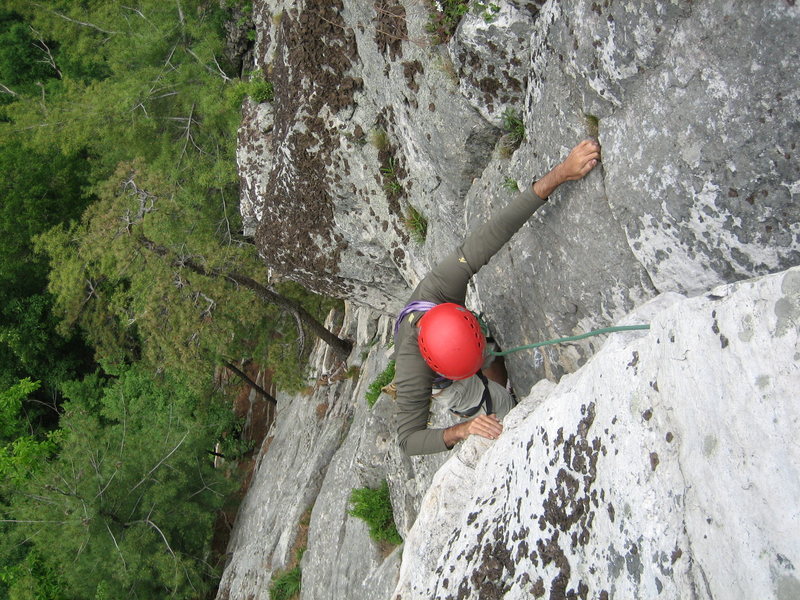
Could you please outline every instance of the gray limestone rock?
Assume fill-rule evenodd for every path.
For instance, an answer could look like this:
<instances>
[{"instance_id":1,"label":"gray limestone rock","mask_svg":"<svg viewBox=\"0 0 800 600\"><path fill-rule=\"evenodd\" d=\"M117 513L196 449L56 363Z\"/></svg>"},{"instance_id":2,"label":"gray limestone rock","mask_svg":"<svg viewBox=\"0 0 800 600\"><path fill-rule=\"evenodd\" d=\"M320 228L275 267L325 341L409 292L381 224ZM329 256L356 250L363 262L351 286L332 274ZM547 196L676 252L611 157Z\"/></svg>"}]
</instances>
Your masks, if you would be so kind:
<instances>
[{"instance_id":1,"label":"gray limestone rock","mask_svg":"<svg viewBox=\"0 0 800 600\"><path fill-rule=\"evenodd\" d=\"M800 558L800 543L797 538L800 450L793 440L800 416L793 392L800 380L797 356L800 315L800 267L785 272L716 288L707 295L689 299L668 292L640 308L621 322L650 321L650 332L618 333L578 373L564 377L557 386L545 380L535 386L530 397L507 416L503 435L496 441L471 439L440 469L424 500L416 523L407 536L399 583L391 598L416 599L568 597L790 599L799 582L794 566Z\"/></svg>"},{"instance_id":2,"label":"gray limestone rock","mask_svg":"<svg viewBox=\"0 0 800 600\"><path fill-rule=\"evenodd\" d=\"M385 599L396 584L403 546L393 551L370 540L366 523L349 515L351 490L362 487L377 487L386 479L389 483L398 531L404 536L412 526L423 497L433 477L448 456L415 457L413 461L401 454L395 440L389 397L384 394L372 410L364 398L369 385L385 367L392 351L387 344L391 322L373 311L349 305L345 315L341 333L357 341L349 362L361 362L357 373L348 375L340 364L332 364L329 349L318 343L311 356L313 372L327 374L310 381L314 391L293 396L280 395L277 419L260 454L250 487L240 508L228 548L228 559L217 596L218 600L248 599L268 600L270 580L293 560L301 524L310 510L307 549L300 564L302 572L302 597L314 600L348 598ZM444 424L447 417L440 409L434 417Z\"/></svg>"},{"instance_id":3,"label":"gray limestone rock","mask_svg":"<svg viewBox=\"0 0 800 600\"><path fill-rule=\"evenodd\" d=\"M524 106L529 69L530 33L535 17L525 9L517 8L509 3L497 4L497 12L487 7L484 11L470 12L464 17L448 48L457 69L460 91L476 108L485 119L499 127L503 125L502 115L508 109L520 114Z\"/></svg>"},{"instance_id":4,"label":"gray limestone rock","mask_svg":"<svg viewBox=\"0 0 800 600\"><path fill-rule=\"evenodd\" d=\"M274 435L239 517L219 598L264 598L271 573L286 564L302 510L314 505L308 551L303 561L303 598L389 598L399 576L401 598L577 597L723 597L742 566L768 598L792 599L798 588L796 544L777 535L785 523L796 523L796 489L774 485L773 476L798 481L791 441L774 409L797 383L798 348L785 345L800 323L796 269L782 276L778 297L759 295L729 311L717 306L748 287L713 287L800 264L800 167L796 158L800 118L798 71L800 8L788 0L660 0L653 2L566 0L498 2L496 19L467 14L447 45L432 46L425 32L427 9L413 0L256 0L256 64L276 86L273 104L245 103L238 155L244 224L272 272L348 300L347 333L357 344L347 364L360 366L359 378L320 388L310 397L284 398ZM517 394L528 399L507 418L508 446L471 440L454 454L408 459L393 442L392 399L384 395L370 412L362 394L388 360L389 322L423 275L476 225L510 200L511 186L524 187L558 163L580 139L595 137L603 144L603 162L584 180L565 184L472 281L467 304L484 312L503 349L606 327L660 294L674 292L701 297L665 309L656 343L631 333L516 353L506 359ZM349 491L388 480L397 526L407 542L386 557L367 537L364 525L347 514ZM500 117L507 106L518 110L526 131L518 147L507 145ZM417 244L404 223L411 206L428 218L427 239ZM594 357L604 344L624 365L599 369ZM705 374L711 396L689 385L691 364ZM783 439L784 454L773 448L767 465L758 439ZM314 357L315 372L331 372L325 351ZM434 403L431 422L446 425L450 417ZM715 372L753 379L729 387ZM762 552L745 541L763 533ZM425 524L437 523L428 537L415 534ZM750 344L766 354L735 354ZM627 395L616 393L624 380L633 386ZM708 364L688 361L700 351ZM771 360L794 358L793 366ZM550 398L558 381L559 401Z\"/></svg>"},{"instance_id":5,"label":"gray limestone rock","mask_svg":"<svg viewBox=\"0 0 800 600\"><path fill-rule=\"evenodd\" d=\"M242 107L242 119L237 142L237 165L240 176L240 213L242 218L243 234L248 237L254 235L263 210L260 200L263 196L264 176L271 168L273 155L271 149L272 138L271 134L274 126L274 117L271 103L257 103L246 97Z\"/></svg>"},{"instance_id":6,"label":"gray limestone rock","mask_svg":"<svg viewBox=\"0 0 800 600\"><path fill-rule=\"evenodd\" d=\"M276 84L275 127L247 106L241 146L253 149L240 163L248 231L258 219L258 244L270 268L314 288L389 312L397 310L424 272L462 238L468 225L505 201L504 181L514 179L524 186L558 162L578 139L595 135L604 145L603 166L582 183L566 185L477 281L475 293L504 346L573 334L606 324L661 290L697 293L716 284L785 268L798 262L797 161L793 160L798 130L796 70L798 8L788 3L664 0L656 3L523 1L501 3L491 18L471 10L446 46L431 46L425 35L426 12L411 2L335 3L321 12L314 2L269 1L256 5L257 63ZM594 342L509 358L517 385L524 394L537 379L574 371L593 353ZM498 148L502 112L507 107L517 108L525 125L525 140L508 160ZM412 241L402 221L411 205L428 218L428 238L422 247ZM385 170L391 157L399 193L387 193Z\"/></svg>"},{"instance_id":7,"label":"gray limestone rock","mask_svg":"<svg viewBox=\"0 0 800 600\"><path fill-rule=\"evenodd\" d=\"M800 262L800 210L796 203L800 170L795 150L800 134L796 62L800 59L798 9L787 4L741 3L702 3L693 7L690 16L678 23L671 35L671 43L659 67L642 74L626 93L623 105L600 124L609 187L616 191L610 202L637 258L646 267L657 289L699 293L720 282L729 282L782 269Z\"/></svg>"}]
</instances>

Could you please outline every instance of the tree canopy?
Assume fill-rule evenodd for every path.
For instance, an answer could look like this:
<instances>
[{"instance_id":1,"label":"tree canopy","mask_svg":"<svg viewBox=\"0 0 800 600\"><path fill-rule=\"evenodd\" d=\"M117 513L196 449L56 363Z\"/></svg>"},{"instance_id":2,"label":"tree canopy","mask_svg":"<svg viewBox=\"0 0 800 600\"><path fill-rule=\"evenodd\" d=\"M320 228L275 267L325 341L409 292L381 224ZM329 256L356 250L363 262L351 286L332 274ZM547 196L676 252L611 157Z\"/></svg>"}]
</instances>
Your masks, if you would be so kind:
<instances>
[{"instance_id":1,"label":"tree canopy","mask_svg":"<svg viewBox=\"0 0 800 600\"><path fill-rule=\"evenodd\" d=\"M223 28L233 8L241 15L243 1L121 1L8 0L0 11L0 394L0 600L30 598L201 598L212 591L220 570L210 547L214 517L237 484L229 471L213 469L210 451L238 425L213 375L221 366L253 361L274 371L277 384L292 390L305 384L302 319L320 320L334 304L289 283L272 282L239 221L235 144L243 96L266 83L261 75L255 88L238 69L240 58L228 56Z\"/></svg>"}]
</instances>

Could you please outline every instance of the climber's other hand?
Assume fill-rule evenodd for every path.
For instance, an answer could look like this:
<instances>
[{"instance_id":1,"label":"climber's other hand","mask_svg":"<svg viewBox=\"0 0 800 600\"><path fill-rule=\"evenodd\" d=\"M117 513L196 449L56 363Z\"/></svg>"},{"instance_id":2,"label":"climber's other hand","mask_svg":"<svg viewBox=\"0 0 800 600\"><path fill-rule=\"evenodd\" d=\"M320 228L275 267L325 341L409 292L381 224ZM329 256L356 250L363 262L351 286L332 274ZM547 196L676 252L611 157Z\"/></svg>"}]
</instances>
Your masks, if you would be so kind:
<instances>
[{"instance_id":1,"label":"climber's other hand","mask_svg":"<svg viewBox=\"0 0 800 600\"><path fill-rule=\"evenodd\" d=\"M570 181L580 179L590 172L600 162L600 154L601 148L599 144L592 140L584 140L574 147L570 152L568 156L556 169L558 171L559 179L563 181Z\"/></svg>"}]
</instances>

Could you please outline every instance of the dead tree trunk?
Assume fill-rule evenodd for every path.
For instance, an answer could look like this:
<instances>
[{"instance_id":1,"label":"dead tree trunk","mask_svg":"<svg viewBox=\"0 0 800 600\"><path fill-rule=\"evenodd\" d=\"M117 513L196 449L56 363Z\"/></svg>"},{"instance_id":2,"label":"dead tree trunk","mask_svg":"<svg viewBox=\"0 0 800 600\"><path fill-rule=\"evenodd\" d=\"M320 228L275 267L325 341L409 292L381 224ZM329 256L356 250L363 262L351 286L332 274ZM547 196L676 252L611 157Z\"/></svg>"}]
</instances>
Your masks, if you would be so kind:
<instances>
[{"instance_id":1,"label":"dead tree trunk","mask_svg":"<svg viewBox=\"0 0 800 600\"><path fill-rule=\"evenodd\" d=\"M248 276L232 271L223 271L215 269L208 269L202 264L190 258L177 259L169 249L154 242L140 233L138 240L144 247L161 257L169 259L175 266L182 267L204 276L220 278L224 278L252 291L265 302L274 304L296 315L306 327L334 350L341 360L346 360L352 348L352 343L348 340L340 338L328 329L303 307L297 302L278 293Z\"/></svg>"},{"instance_id":2,"label":"dead tree trunk","mask_svg":"<svg viewBox=\"0 0 800 600\"><path fill-rule=\"evenodd\" d=\"M243 371L227 360L224 364L225 367L235 374L251 387L264 397L267 400L277 406L277 399L275 398L253 380Z\"/></svg>"}]
</instances>

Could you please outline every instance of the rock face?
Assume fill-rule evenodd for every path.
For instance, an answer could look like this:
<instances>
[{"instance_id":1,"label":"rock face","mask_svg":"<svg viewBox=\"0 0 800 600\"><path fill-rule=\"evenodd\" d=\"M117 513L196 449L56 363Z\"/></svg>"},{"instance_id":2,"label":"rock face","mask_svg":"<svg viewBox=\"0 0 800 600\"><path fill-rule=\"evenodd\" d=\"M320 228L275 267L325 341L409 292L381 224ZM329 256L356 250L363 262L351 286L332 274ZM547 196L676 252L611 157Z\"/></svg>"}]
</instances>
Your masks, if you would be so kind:
<instances>
[{"instance_id":1,"label":"rock face","mask_svg":"<svg viewBox=\"0 0 800 600\"><path fill-rule=\"evenodd\" d=\"M267 0L255 3L256 64L275 85L274 103L245 106L239 156L246 230L255 231L260 250L271 270L316 289L380 311L396 312L424 272L463 237L468 225L508 201L511 180L525 186L552 166L580 139L594 135L604 144L603 164L584 181L565 186L476 280L474 301L488 316L505 347L584 331L606 325L662 291L696 294L716 285L781 270L800 262L799 165L796 145L800 135L797 75L800 8L787 1L661 0L657 2L519 1L497 3L499 11L469 11L448 43L434 46L425 30L429 15L419 2L375 1ZM524 392L541 377L557 378L578 368L594 352L591 342L538 353L536 368L512 358L516 384ZM425 244L412 242L404 222L411 206L429 219ZM526 136L517 150L509 146L502 127L508 109L520 117Z\"/></svg>"},{"instance_id":2,"label":"rock face","mask_svg":"<svg viewBox=\"0 0 800 600\"><path fill-rule=\"evenodd\" d=\"M447 454L410 459L399 451L390 421L392 399L384 395L371 410L364 398L371 381L385 368L390 352L391 321L367 309L350 306L341 333L357 342L349 363L359 368L350 375L325 347L318 344L312 356L313 371L326 374L313 382L313 391L292 396L279 395L278 416L259 455L252 482L238 513L228 549L228 559L217 596L218 600L268 599L270 581L290 564L300 548L307 549L301 562L303 598L338 600L342 598L385 600L396 585L401 557L400 549L384 557L384 550L370 540L366 524L348 514L350 493L354 488L379 486L385 478L390 483L397 527L404 534L414 522L423 497L439 467L448 459ZM452 423L441 409L434 418L443 425ZM308 524L307 542L301 541L302 522Z\"/></svg>"},{"instance_id":3,"label":"rock face","mask_svg":"<svg viewBox=\"0 0 800 600\"><path fill-rule=\"evenodd\" d=\"M800 166L796 146L800 137L800 7L790 0L660 0L653 2L566 0L509 0L469 11L445 43L433 44L426 30L430 10L415 0L256 0L255 64L276 87L273 103L245 102L238 152L243 220L271 272L348 301L343 333L358 342L347 364L361 370L348 378L318 350L317 371L340 374L308 396L284 397L270 444L238 518L219 598L266 599L269 579L290 562L303 512L313 507L303 568L303 599L521 598L800 598L798 501L797 387L800 257ZM525 186L563 159L574 144L591 136L603 143L603 162L586 179L564 185L475 278L467 296L470 307L483 311L503 348L584 332L622 320L653 322L651 332L592 339L509 356L507 363L521 405L507 417L505 434L493 445L472 439L452 456L404 457L393 442L392 399L384 395L370 411L363 399L367 387L388 362L391 319L424 273L476 224L509 201L514 185ZM387 555L369 539L364 523L348 515L350 489L375 484L388 480L398 528L406 543ZM429 220L425 242L416 242L406 223L412 207ZM511 115L524 126L524 138L515 142L508 130ZM434 405L432 421L448 424L448 414Z\"/></svg>"},{"instance_id":4,"label":"rock face","mask_svg":"<svg viewBox=\"0 0 800 600\"><path fill-rule=\"evenodd\" d=\"M269 598L269 585L274 574L287 567L294 557L299 525L305 513L313 507L324 479L327 466L349 428L352 409L348 401L341 402L338 398L350 398L355 384L352 379L342 378L329 385L327 380L322 380L325 385L317 385L313 397L290 398L280 393L277 417L281 424L280 428L273 427L259 456L248 492L240 507L229 545L229 556L217 595L219 599ZM329 362L324 348L317 348L314 359L318 371L324 371Z\"/></svg>"},{"instance_id":5,"label":"rock face","mask_svg":"<svg viewBox=\"0 0 800 600\"><path fill-rule=\"evenodd\" d=\"M495 442L472 438L439 470L422 504L419 517L406 538L399 584L392 598L413 599L516 598L798 598L800 580L794 566L800 559L800 541L795 533L800 525L800 448L795 441L800 415L795 388L800 382L800 267L780 274L718 288L692 300L668 293L634 311L624 322L651 322L650 332L617 334L576 374L564 377L557 386L544 380L506 419L504 434Z\"/></svg>"}]
</instances>

